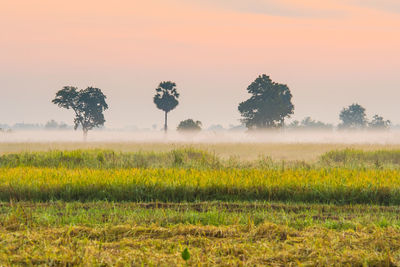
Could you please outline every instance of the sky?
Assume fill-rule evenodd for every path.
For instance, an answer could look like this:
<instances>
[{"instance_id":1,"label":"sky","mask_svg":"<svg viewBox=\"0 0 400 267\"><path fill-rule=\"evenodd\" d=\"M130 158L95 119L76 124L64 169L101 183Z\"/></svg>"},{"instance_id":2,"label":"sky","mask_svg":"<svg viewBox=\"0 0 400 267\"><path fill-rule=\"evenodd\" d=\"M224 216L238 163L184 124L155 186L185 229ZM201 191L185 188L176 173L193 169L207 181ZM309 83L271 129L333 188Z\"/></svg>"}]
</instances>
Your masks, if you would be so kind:
<instances>
[{"instance_id":1,"label":"sky","mask_svg":"<svg viewBox=\"0 0 400 267\"><path fill-rule=\"evenodd\" d=\"M51 119L73 124L72 111L60 109L51 102L57 91L68 84L82 89L91 86L100 88L106 95L110 108L105 114L107 127L123 127L131 125L150 127L155 124L162 128L164 114L151 102L157 86L161 81L175 81L181 95L179 106L169 114L170 127L174 128L182 120L189 118L202 121L205 126L216 124L239 124L240 115L237 109L238 104L249 97L245 88L261 74L267 74L276 82L287 84L292 92L296 112L291 118L300 120L307 116L329 123L338 123L340 109L353 103L358 103L366 107L369 118L378 113L395 123L400 123L400 27L400 0L158 0L79 0L0 0L0 123L44 123Z\"/></svg>"}]
</instances>

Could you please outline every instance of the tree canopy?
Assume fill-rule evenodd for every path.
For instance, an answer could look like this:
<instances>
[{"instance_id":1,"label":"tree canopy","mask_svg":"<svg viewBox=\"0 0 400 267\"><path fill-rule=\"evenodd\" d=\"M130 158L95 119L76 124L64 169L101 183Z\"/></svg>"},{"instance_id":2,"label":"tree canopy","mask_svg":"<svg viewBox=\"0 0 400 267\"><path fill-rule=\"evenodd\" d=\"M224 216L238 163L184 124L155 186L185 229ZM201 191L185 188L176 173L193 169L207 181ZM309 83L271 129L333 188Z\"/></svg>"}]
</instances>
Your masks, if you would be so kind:
<instances>
[{"instance_id":1,"label":"tree canopy","mask_svg":"<svg viewBox=\"0 0 400 267\"><path fill-rule=\"evenodd\" d=\"M176 87L176 83L169 81L165 82L161 82L157 88L156 89L156 94L153 99L154 103L156 104L157 108L164 111L165 113L165 120L164 129L166 132L168 128L167 123L167 114L171 111L176 108L176 107L179 103L178 98L179 100L179 94L177 91Z\"/></svg>"},{"instance_id":2,"label":"tree canopy","mask_svg":"<svg viewBox=\"0 0 400 267\"><path fill-rule=\"evenodd\" d=\"M364 128L367 126L368 122L365 111L365 108L358 104L353 104L346 108L343 108L339 116L341 123L339 124L339 128L344 129L359 129Z\"/></svg>"},{"instance_id":3,"label":"tree canopy","mask_svg":"<svg viewBox=\"0 0 400 267\"><path fill-rule=\"evenodd\" d=\"M391 121L389 120L385 120L382 116L376 115L374 115L372 120L369 124L369 127L373 129L388 129L391 125Z\"/></svg>"},{"instance_id":4,"label":"tree canopy","mask_svg":"<svg viewBox=\"0 0 400 267\"><path fill-rule=\"evenodd\" d=\"M74 125L75 131L79 126L82 127L85 137L89 130L91 130L96 127L103 126L105 122L105 120L103 112L109 108L106 102L106 97L101 90L97 88L89 87L85 89L79 90L75 87L70 86L66 86L57 92L55 97L51 102L62 108L71 109L75 112Z\"/></svg>"},{"instance_id":5,"label":"tree canopy","mask_svg":"<svg viewBox=\"0 0 400 267\"><path fill-rule=\"evenodd\" d=\"M267 128L280 127L284 125L284 119L294 113L294 106L291 101L292 95L287 85L274 82L270 79L270 77L264 74L258 77L246 90L252 95L249 99L239 104L238 109L243 118L242 121L249 129L256 128L260 129Z\"/></svg>"},{"instance_id":6,"label":"tree canopy","mask_svg":"<svg viewBox=\"0 0 400 267\"><path fill-rule=\"evenodd\" d=\"M177 129L177 130L182 132L189 131L187 132L191 131L192 132L201 131L201 129L202 123L199 121L195 121L192 119L186 119L188 120L181 121L178 126Z\"/></svg>"}]
</instances>

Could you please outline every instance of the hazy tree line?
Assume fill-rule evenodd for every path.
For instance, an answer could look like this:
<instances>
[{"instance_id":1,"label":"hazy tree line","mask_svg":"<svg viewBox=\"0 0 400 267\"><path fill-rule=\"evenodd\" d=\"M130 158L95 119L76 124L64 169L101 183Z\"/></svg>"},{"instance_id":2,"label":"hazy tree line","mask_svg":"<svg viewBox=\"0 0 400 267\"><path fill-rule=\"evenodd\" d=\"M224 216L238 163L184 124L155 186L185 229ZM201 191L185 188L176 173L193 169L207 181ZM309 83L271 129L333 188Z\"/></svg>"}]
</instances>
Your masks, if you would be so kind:
<instances>
[{"instance_id":1,"label":"hazy tree line","mask_svg":"<svg viewBox=\"0 0 400 267\"><path fill-rule=\"evenodd\" d=\"M284 122L285 118L290 118L294 111L294 106L292 102L292 95L287 85L274 82L266 75L261 75L246 89L251 96L249 99L239 104L238 109L242 116L242 122L250 129L256 129L279 128L285 126ZM340 122L338 129L385 129L389 128L391 124L390 120L385 120L382 116L374 115L372 119L368 120L365 112L365 108L358 104L353 104L348 107L342 109L339 115ZM304 129L334 129L333 125L314 120L310 117L306 117L301 122L294 121L288 125L289 128Z\"/></svg>"},{"instance_id":2,"label":"hazy tree line","mask_svg":"<svg viewBox=\"0 0 400 267\"><path fill-rule=\"evenodd\" d=\"M44 130L42 129L49 130L68 130L74 128L64 122L58 122L52 119L44 124L26 123L16 123L13 125L4 124L0 124L0 131L3 131L10 132L13 130Z\"/></svg>"},{"instance_id":3,"label":"hazy tree line","mask_svg":"<svg viewBox=\"0 0 400 267\"><path fill-rule=\"evenodd\" d=\"M238 104L238 110L242 117L241 122L250 130L258 130L287 127L294 129L334 129L333 125L314 120L310 117L306 117L301 121L294 121L288 125L285 124L285 120L291 117L294 113L295 106L292 102L292 95L289 86L272 81L270 77L264 74L258 77L247 88L250 98ZM60 107L73 110L75 115L74 122L74 129L80 127L83 131L85 138L89 130L96 127L103 126L105 122L104 111L108 109L105 96L100 89L91 87L79 90L77 87L67 86L56 93L56 97L51 101ZM340 123L337 129L386 129L390 127L391 122L378 115L374 115L372 119L368 120L365 112L365 108L358 104L353 104L342 109L339 115ZM179 104L179 95L176 83L170 81L160 82L160 84L155 90L155 95L153 101L157 108L164 112L164 131L168 132L168 114L176 108ZM187 119L178 124L177 131L201 131L202 122L191 119Z\"/></svg>"},{"instance_id":4,"label":"hazy tree line","mask_svg":"<svg viewBox=\"0 0 400 267\"><path fill-rule=\"evenodd\" d=\"M247 88L250 98L238 104L238 110L242 116L241 122L250 130L258 130L278 128L301 129L334 129L333 125L314 120L310 117L306 117L301 122L296 120L288 124L284 122L294 114L295 107L292 101L292 95L288 86L283 84L272 81L270 77L264 74L256 78ZM106 100L107 98L99 88L89 87L85 89L81 89L71 86L66 86L57 92L55 97L51 102L62 108L73 110L74 116L74 129L82 129L85 139L89 130L103 126L105 122L104 112L109 108ZM365 108L356 103L342 109L339 115L340 123L337 128L341 130L366 129L387 129L391 126L391 122L378 115L374 115L370 120L367 118ZM164 114L164 131L168 132L168 115L172 111L179 105L179 95L176 83L169 81L164 81L159 84L155 91L153 101L157 108L161 110ZM178 131L200 131L202 126L201 121L189 119L180 122L177 128ZM43 127L46 129L68 129L69 125L51 120ZM27 129L30 125L34 129L34 125L22 124ZM214 126L214 129L221 130L222 127ZM16 128L22 125L15 125Z\"/></svg>"}]
</instances>

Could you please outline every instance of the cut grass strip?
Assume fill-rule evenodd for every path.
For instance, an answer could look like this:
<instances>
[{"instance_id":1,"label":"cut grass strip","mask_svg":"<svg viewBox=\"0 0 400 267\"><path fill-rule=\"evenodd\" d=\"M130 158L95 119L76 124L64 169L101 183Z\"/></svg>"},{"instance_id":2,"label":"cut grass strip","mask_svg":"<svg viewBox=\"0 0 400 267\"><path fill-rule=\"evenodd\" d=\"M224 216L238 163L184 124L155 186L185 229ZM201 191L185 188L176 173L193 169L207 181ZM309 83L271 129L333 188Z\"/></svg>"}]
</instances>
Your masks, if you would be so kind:
<instances>
[{"instance_id":1,"label":"cut grass strip","mask_svg":"<svg viewBox=\"0 0 400 267\"><path fill-rule=\"evenodd\" d=\"M188 265L236 266L240 265L253 266L263 265L284 266L311 265L316 266L398 266L400 262L400 230L389 227L385 228L365 227L354 230L337 231L319 227L312 227L297 231L287 226L266 223L258 226L206 226L180 225L172 227L123 225L94 227L73 226L54 228L49 227L30 230L21 229L12 231L0 227L1 246L0 255L0 265L97 266L182 266L186 265L181 256L182 251L187 247L191 255Z\"/></svg>"}]
</instances>

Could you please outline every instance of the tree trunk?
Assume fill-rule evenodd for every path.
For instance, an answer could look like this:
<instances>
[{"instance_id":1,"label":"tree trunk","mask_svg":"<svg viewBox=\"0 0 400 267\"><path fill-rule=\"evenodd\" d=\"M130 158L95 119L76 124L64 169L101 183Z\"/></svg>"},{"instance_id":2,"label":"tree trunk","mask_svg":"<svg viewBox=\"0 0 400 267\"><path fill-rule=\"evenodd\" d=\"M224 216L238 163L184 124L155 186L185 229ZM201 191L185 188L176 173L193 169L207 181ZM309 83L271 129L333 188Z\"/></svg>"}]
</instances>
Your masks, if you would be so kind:
<instances>
[{"instance_id":1,"label":"tree trunk","mask_svg":"<svg viewBox=\"0 0 400 267\"><path fill-rule=\"evenodd\" d=\"M86 142L87 140L88 130L84 129L83 132L83 141Z\"/></svg>"},{"instance_id":2,"label":"tree trunk","mask_svg":"<svg viewBox=\"0 0 400 267\"><path fill-rule=\"evenodd\" d=\"M165 112L165 122L164 129L165 133L166 133L168 129L167 122L167 116L168 112Z\"/></svg>"}]
</instances>

